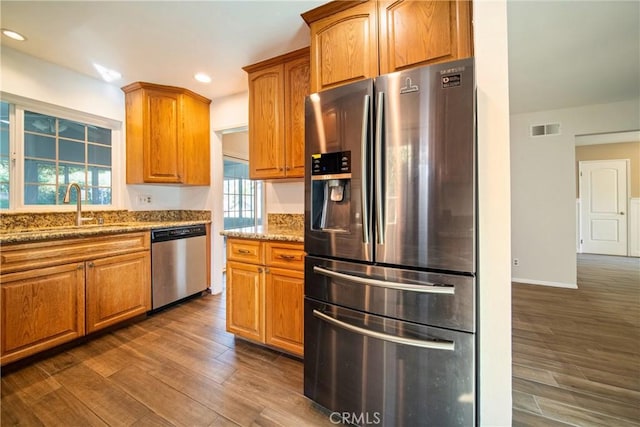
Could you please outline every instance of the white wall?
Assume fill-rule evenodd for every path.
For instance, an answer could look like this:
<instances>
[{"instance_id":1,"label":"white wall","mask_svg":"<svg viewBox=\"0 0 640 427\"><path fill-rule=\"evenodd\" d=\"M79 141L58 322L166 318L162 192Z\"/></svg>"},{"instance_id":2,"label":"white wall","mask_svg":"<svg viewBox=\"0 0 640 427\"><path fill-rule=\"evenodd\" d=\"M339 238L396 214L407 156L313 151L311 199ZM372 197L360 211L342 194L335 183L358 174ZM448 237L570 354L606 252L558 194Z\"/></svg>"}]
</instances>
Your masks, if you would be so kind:
<instances>
[{"instance_id":1,"label":"white wall","mask_svg":"<svg viewBox=\"0 0 640 427\"><path fill-rule=\"evenodd\" d=\"M12 49L3 46L0 53L1 59L0 90L34 100L61 106L123 122L125 117L124 104L124 93L116 86L89 77L21 53Z\"/></svg>"},{"instance_id":2,"label":"white wall","mask_svg":"<svg viewBox=\"0 0 640 427\"><path fill-rule=\"evenodd\" d=\"M211 182L211 190L209 196L212 200L211 206L212 220L212 293L218 293L222 291L222 274L224 267L224 239L219 233L224 230L223 209L223 163L222 132L231 129L240 129L248 127L248 93L245 92L213 100L211 108L211 129L213 130L211 138L211 167L212 171Z\"/></svg>"},{"instance_id":3,"label":"white wall","mask_svg":"<svg viewBox=\"0 0 640 427\"><path fill-rule=\"evenodd\" d=\"M478 253L478 296L479 310L478 333L479 368L478 386L479 424L483 426L510 426L512 412L511 373L511 289L509 261L510 255L510 186L509 131L508 64L506 0L480 0L473 3L477 91L478 187L478 226L479 230Z\"/></svg>"},{"instance_id":4,"label":"white wall","mask_svg":"<svg viewBox=\"0 0 640 427\"><path fill-rule=\"evenodd\" d=\"M575 135L631 130L640 128L640 99L620 102L515 115L511 115L511 167L512 257L519 259L520 265L512 267L513 281L564 287L576 287L576 262ZM561 135L539 137L529 137L529 128L532 124L561 123Z\"/></svg>"}]
</instances>

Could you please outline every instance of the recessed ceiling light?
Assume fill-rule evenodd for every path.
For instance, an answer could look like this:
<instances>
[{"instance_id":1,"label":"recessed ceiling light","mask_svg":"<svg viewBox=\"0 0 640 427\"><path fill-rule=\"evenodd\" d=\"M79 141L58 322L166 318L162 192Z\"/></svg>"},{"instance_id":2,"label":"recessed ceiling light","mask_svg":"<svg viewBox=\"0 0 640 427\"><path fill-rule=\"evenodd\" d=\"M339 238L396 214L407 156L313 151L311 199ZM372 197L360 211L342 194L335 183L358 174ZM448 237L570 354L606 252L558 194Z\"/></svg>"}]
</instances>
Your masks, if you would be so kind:
<instances>
[{"instance_id":1,"label":"recessed ceiling light","mask_svg":"<svg viewBox=\"0 0 640 427\"><path fill-rule=\"evenodd\" d=\"M19 41L24 41L27 39L23 35L17 32L7 29L1 29L2 34L12 39Z\"/></svg>"},{"instance_id":2,"label":"recessed ceiling light","mask_svg":"<svg viewBox=\"0 0 640 427\"><path fill-rule=\"evenodd\" d=\"M210 76L204 73L198 73L194 75L194 78L198 81L204 83L210 83L212 80Z\"/></svg>"},{"instance_id":3,"label":"recessed ceiling light","mask_svg":"<svg viewBox=\"0 0 640 427\"><path fill-rule=\"evenodd\" d=\"M109 69L99 64L94 63L93 65L94 67L99 73L103 79L107 82L111 82L119 79L123 76L118 72L114 70Z\"/></svg>"}]
</instances>

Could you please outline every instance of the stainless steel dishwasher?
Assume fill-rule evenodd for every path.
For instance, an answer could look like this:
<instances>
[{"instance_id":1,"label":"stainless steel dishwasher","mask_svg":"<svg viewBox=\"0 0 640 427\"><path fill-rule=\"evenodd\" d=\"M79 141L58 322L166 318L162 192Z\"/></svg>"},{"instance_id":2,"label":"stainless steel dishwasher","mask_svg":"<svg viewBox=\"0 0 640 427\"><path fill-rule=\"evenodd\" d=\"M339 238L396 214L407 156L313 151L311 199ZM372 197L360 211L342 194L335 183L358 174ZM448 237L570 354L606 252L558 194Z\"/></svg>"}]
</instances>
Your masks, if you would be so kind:
<instances>
[{"instance_id":1,"label":"stainless steel dishwasher","mask_svg":"<svg viewBox=\"0 0 640 427\"><path fill-rule=\"evenodd\" d=\"M207 289L206 242L206 228L204 224L151 230L152 280L152 310L156 310L179 300L198 294Z\"/></svg>"}]
</instances>

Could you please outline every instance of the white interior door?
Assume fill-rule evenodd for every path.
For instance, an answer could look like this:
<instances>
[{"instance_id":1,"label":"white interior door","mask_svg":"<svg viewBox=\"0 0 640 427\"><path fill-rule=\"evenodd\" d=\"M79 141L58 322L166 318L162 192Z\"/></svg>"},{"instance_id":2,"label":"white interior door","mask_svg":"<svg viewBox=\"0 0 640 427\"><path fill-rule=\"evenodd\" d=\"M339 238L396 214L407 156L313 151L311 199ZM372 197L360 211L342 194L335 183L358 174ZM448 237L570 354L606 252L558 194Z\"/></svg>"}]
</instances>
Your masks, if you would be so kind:
<instances>
[{"instance_id":1,"label":"white interior door","mask_svg":"<svg viewBox=\"0 0 640 427\"><path fill-rule=\"evenodd\" d=\"M627 255L627 160L603 160L601 161L587 161L579 162L581 213L581 252L612 255Z\"/></svg>"}]
</instances>

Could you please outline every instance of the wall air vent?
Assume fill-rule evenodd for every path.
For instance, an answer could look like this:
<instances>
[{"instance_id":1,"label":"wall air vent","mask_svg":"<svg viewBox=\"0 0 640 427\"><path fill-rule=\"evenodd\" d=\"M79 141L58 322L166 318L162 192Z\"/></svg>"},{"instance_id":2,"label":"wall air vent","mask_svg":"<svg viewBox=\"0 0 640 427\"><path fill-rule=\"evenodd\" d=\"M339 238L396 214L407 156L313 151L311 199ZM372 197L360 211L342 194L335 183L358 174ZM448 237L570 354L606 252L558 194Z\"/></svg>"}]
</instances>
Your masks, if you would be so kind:
<instances>
[{"instance_id":1,"label":"wall air vent","mask_svg":"<svg viewBox=\"0 0 640 427\"><path fill-rule=\"evenodd\" d=\"M535 137L551 135L560 135L560 123L552 123L550 124L532 125L530 128L530 136Z\"/></svg>"}]
</instances>

